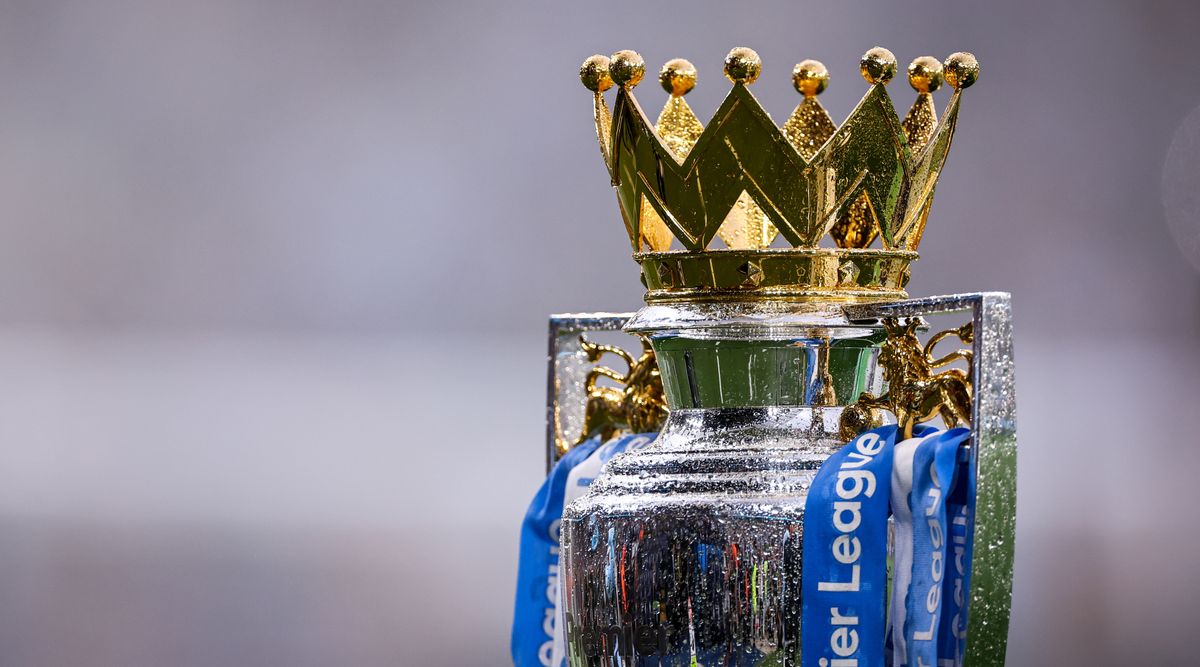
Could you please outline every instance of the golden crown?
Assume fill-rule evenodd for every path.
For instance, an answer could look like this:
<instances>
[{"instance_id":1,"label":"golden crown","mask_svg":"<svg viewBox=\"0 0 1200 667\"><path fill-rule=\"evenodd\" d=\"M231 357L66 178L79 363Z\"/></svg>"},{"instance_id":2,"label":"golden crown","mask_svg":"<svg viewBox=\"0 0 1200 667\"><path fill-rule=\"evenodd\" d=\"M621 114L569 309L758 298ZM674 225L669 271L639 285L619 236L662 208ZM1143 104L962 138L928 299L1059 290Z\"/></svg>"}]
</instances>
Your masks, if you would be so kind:
<instances>
[{"instance_id":1,"label":"golden crown","mask_svg":"<svg viewBox=\"0 0 1200 667\"><path fill-rule=\"evenodd\" d=\"M907 77L918 98L903 120L899 119L885 87L898 68L892 52L876 46L863 56L859 69L871 87L839 129L817 98L830 81L827 69L819 61L805 60L793 69L793 86L805 97L780 129L747 88L761 74L761 60L751 48L734 48L725 59L724 72L734 85L708 126L704 128L683 98L696 84L696 68L686 60L674 59L664 65L658 79L670 96L655 125L651 124L631 92L644 76L644 60L633 50L589 57L580 68L581 81L594 93L597 136L643 278L648 302L762 298L796 300L815 298L857 301L905 298L909 263L915 260L936 184L954 132L961 92L977 80L980 68L973 54L956 52L942 63L928 56L912 60ZM931 95L945 80L954 90L940 121ZM618 89L611 113L602 94L615 84Z\"/></svg>"}]
</instances>

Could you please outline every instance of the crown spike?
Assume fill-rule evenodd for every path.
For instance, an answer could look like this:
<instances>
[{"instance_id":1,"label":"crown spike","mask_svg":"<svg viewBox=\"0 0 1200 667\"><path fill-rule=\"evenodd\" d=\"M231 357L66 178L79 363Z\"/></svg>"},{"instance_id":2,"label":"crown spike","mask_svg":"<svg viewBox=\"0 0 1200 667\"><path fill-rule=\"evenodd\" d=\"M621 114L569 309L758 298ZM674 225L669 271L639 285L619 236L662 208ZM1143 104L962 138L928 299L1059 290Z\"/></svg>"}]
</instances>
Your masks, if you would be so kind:
<instances>
[{"instance_id":1,"label":"crown spike","mask_svg":"<svg viewBox=\"0 0 1200 667\"><path fill-rule=\"evenodd\" d=\"M659 79L661 86L671 94L659 115L655 128L660 138L676 157L676 161L682 163L703 132L703 126L683 97L694 88L697 76L695 67L687 60L674 59L665 63L660 72Z\"/></svg>"},{"instance_id":2,"label":"crown spike","mask_svg":"<svg viewBox=\"0 0 1200 667\"><path fill-rule=\"evenodd\" d=\"M977 81L980 73L980 66L975 56L968 52L956 52L948 57L944 63L944 76L947 83L957 90L961 90L971 86Z\"/></svg>"},{"instance_id":3,"label":"crown spike","mask_svg":"<svg viewBox=\"0 0 1200 667\"><path fill-rule=\"evenodd\" d=\"M806 161L811 160L837 129L828 113L816 97L828 86L829 74L824 64L815 60L804 60L793 68L793 85L805 98L795 109L783 128L789 141ZM834 227L832 234L836 242L841 245L850 228L857 229L864 223L846 222ZM835 197L833 183L828 180L816 187L821 188L820 201L832 201ZM846 216L851 219L861 207L860 202L865 203L865 195L861 195Z\"/></svg>"},{"instance_id":4,"label":"crown spike","mask_svg":"<svg viewBox=\"0 0 1200 667\"><path fill-rule=\"evenodd\" d=\"M908 68L908 79L911 86L918 94L917 99L901 123L909 143L911 151L914 156L921 154L932 138L937 127L938 122L935 105L931 93L940 87L943 79L943 65L936 59L929 56L923 56L913 60Z\"/></svg>"},{"instance_id":5,"label":"crown spike","mask_svg":"<svg viewBox=\"0 0 1200 667\"><path fill-rule=\"evenodd\" d=\"M755 51L747 47L736 47L730 51L725 60L724 71L727 77L733 82L748 85L756 81L762 70L762 64L761 59Z\"/></svg>"},{"instance_id":6,"label":"crown spike","mask_svg":"<svg viewBox=\"0 0 1200 667\"><path fill-rule=\"evenodd\" d=\"M897 70L897 59L891 51L885 48L877 46L865 52L860 62L860 70L863 77L871 84L887 84L893 77Z\"/></svg>"},{"instance_id":7,"label":"crown spike","mask_svg":"<svg viewBox=\"0 0 1200 667\"><path fill-rule=\"evenodd\" d=\"M610 58L597 54L586 59L580 68L579 75L584 86L594 94L594 117L598 142L600 147L603 159L611 174L612 170L611 147L611 114L603 98L603 93L612 87L614 83L610 74Z\"/></svg>"},{"instance_id":8,"label":"crown spike","mask_svg":"<svg viewBox=\"0 0 1200 667\"><path fill-rule=\"evenodd\" d=\"M815 60L804 60L793 68L793 83L796 90L804 96L804 100L796 107L784 125L784 131L789 141L805 160L811 160L818 150L835 132L836 128L828 113L817 99L817 95L824 91L829 81L829 73L824 64Z\"/></svg>"},{"instance_id":9,"label":"crown spike","mask_svg":"<svg viewBox=\"0 0 1200 667\"><path fill-rule=\"evenodd\" d=\"M610 58L609 70L611 78L618 86L630 90L636 87L642 80L645 70L645 64L641 55L631 50L621 50L613 54Z\"/></svg>"},{"instance_id":10,"label":"crown spike","mask_svg":"<svg viewBox=\"0 0 1200 667\"><path fill-rule=\"evenodd\" d=\"M908 209L897 237L904 248L915 250L920 243L925 229L938 177L943 167L947 151L954 133L962 89L970 86L977 80L979 73L979 63L972 54L961 52L953 54L945 60L942 69L944 80L955 88L942 118L929 138L923 153L914 152L914 179L910 189ZM927 115L934 117L933 109Z\"/></svg>"},{"instance_id":11,"label":"crown spike","mask_svg":"<svg viewBox=\"0 0 1200 667\"><path fill-rule=\"evenodd\" d=\"M694 88L697 77L696 69L689 61L682 59L671 59L660 69L659 82L670 95L657 120L655 130L664 144L668 147L678 163L682 163L703 132L703 126L683 97ZM659 252L669 249L673 237L668 227L647 199L643 197L639 205L640 225L640 245L650 251Z\"/></svg>"},{"instance_id":12,"label":"crown spike","mask_svg":"<svg viewBox=\"0 0 1200 667\"><path fill-rule=\"evenodd\" d=\"M758 248L768 246L778 233L775 227L770 223L761 207L756 204L747 192L743 191L717 230L717 234L727 247L733 249ZM754 50L747 47L736 47L729 52L724 61L724 72L729 79L736 84L749 85L754 83L760 75L762 70L761 58Z\"/></svg>"},{"instance_id":13,"label":"crown spike","mask_svg":"<svg viewBox=\"0 0 1200 667\"><path fill-rule=\"evenodd\" d=\"M838 247L847 249L868 248L880 234L880 223L868 194L865 189L848 205L829 230L830 235ZM865 53L860 61L860 72L868 83L887 85L897 72L897 59L891 51L885 48L876 46Z\"/></svg>"}]
</instances>

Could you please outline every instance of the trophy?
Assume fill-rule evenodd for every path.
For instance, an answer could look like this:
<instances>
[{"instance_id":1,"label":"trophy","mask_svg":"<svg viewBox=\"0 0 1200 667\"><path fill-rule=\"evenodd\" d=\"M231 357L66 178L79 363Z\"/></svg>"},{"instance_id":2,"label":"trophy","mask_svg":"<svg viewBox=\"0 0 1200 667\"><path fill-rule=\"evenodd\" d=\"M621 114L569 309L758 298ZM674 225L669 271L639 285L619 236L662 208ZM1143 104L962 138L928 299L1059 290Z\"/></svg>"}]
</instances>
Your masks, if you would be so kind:
<instances>
[{"instance_id":1,"label":"trophy","mask_svg":"<svg viewBox=\"0 0 1200 667\"><path fill-rule=\"evenodd\" d=\"M823 63L806 59L793 69L793 83L802 100L781 128L749 92L763 66L754 50L734 48L724 62L732 88L711 121L703 126L683 98L696 85L696 69L685 59L666 62L658 79L670 97L652 124L633 95L646 67L633 50L588 58L579 75L593 95L596 134L647 294L639 312L560 315L550 318L547 420L547 470L565 468L576 453L655 431L596 467L553 524L563 550L555 572L559 606L545 626L560 642L541 662L550 665L786 665L828 667L883 665L1004 665L1010 607L1015 509L1015 413L1009 296L990 292L909 300L905 289L955 128L963 91L977 80L980 66L970 53L916 58L906 72L918 99L901 119L886 89L898 69L895 55L879 46L866 52L859 67L870 88L842 125L836 126L818 99L831 77ZM628 348L598 340L619 330L637 338ZM939 118L933 94L944 84L952 91ZM611 111L604 94L614 87Z\"/></svg>"}]
</instances>

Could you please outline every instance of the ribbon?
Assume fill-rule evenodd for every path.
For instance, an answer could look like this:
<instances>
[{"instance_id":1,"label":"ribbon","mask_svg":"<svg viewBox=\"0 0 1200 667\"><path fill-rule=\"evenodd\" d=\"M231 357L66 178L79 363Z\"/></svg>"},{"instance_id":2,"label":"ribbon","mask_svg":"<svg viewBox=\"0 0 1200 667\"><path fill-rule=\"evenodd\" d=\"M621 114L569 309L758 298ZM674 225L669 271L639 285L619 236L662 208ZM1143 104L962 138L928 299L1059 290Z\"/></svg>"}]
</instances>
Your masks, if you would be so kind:
<instances>
[{"instance_id":1,"label":"ribbon","mask_svg":"<svg viewBox=\"0 0 1200 667\"><path fill-rule=\"evenodd\" d=\"M973 486L968 464L959 461L959 452L970 431L960 428L945 432L918 426L917 437L896 445L897 427L885 426L863 434L828 458L815 477L806 502L802 588L802 663L803 667L960 666L964 648L971 556ZM888 514L894 514L894 577L891 600L891 618L886 618Z\"/></svg>"},{"instance_id":2,"label":"ribbon","mask_svg":"<svg viewBox=\"0 0 1200 667\"><path fill-rule=\"evenodd\" d=\"M911 438L896 445L891 483L891 502L893 517L893 578L888 633L888 642L885 646L886 655L890 658L889 665L904 665L907 661L907 643L904 631L896 632L895 628L905 628L907 592L912 582L913 534L913 517L909 499L913 484L914 457L921 438Z\"/></svg>"},{"instance_id":3,"label":"ribbon","mask_svg":"<svg viewBox=\"0 0 1200 667\"><path fill-rule=\"evenodd\" d=\"M949 543L950 557L947 565L951 573L947 576L943 601L942 628L939 641L939 653L953 660L954 667L961 667L964 661L967 633L967 618L972 569L975 522L974 510L977 480L971 467L960 463L956 480L947 502L947 515L949 519Z\"/></svg>"},{"instance_id":4,"label":"ribbon","mask_svg":"<svg viewBox=\"0 0 1200 667\"><path fill-rule=\"evenodd\" d=\"M841 667L882 666L885 625L887 534L891 474L897 428L892 424L864 433L832 455L819 469L808 494L804 516L802 590L802 664L806 667Z\"/></svg>"},{"instance_id":5,"label":"ribbon","mask_svg":"<svg viewBox=\"0 0 1200 667\"><path fill-rule=\"evenodd\" d=\"M945 432L918 426L918 437L896 445L897 427L885 426L863 434L839 450L822 465L811 486L804 519L802 589L802 663L803 667L960 666L963 658L972 554L974 479L959 453L970 431L961 428ZM624 437L602 445L596 438L574 448L557 464L531 504L522 529L521 557L511 651L515 667L561 667L564 661L561 592L558 585L559 527L564 506L583 493L605 462L618 453L644 447L652 441L653 434ZM895 513L895 557L890 619L886 616L888 517ZM891 639L892 649L885 649L885 635Z\"/></svg>"},{"instance_id":6,"label":"ribbon","mask_svg":"<svg viewBox=\"0 0 1200 667\"><path fill-rule=\"evenodd\" d=\"M939 631L939 655L951 660L954 667L959 667L963 664L966 646L968 595L971 583L970 578L973 558L974 518L975 477L968 474L965 479L962 467L947 501L946 510L948 521L948 544L947 573L944 589L941 625Z\"/></svg>"},{"instance_id":7,"label":"ribbon","mask_svg":"<svg viewBox=\"0 0 1200 667\"><path fill-rule=\"evenodd\" d=\"M559 581L560 529L563 510L568 503L584 493L605 462L619 453L644 447L654 440L655 434L640 434L618 438L602 444L598 436L572 448L557 462L531 502L522 525L516 596L510 648L514 667L559 667L564 664L564 630Z\"/></svg>"},{"instance_id":8,"label":"ribbon","mask_svg":"<svg viewBox=\"0 0 1200 667\"><path fill-rule=\"evenodd\" d=\"M949 498L957 488L960 444L970 435L968 429L958 428L925 437L917 444L913 458L912 490L907 500L911 511L912 538L911 583L907 588L906 615L903 624L908 666L917 667L961 664L961 645L951 624L942 624L946 612L965 620L965 577L970 564L966 559L966 548L970 541L964 516L966 510L965 495L955 504L954 515L949 513ZM956 537L959 551L954 554L955 563L948 563L949 544ZM959 529L951 533L947 516L956 516ZM955 610L955 598L962 603Z\"/></svg>"},{"instance_id":9,"label":"ribbon","mask_svg":"<svg viewBox=\"0 0 1200 667\"><path fill-rule=\"evenodd\" d=\"M515 667L550 667L556 629L556 612L559 595L559 534L565 489L569 472L601 445L597 436L572 448L557 462L531 502L522 524L514 616L511 639L511 653Z\"/></svg>"}]
</instances>

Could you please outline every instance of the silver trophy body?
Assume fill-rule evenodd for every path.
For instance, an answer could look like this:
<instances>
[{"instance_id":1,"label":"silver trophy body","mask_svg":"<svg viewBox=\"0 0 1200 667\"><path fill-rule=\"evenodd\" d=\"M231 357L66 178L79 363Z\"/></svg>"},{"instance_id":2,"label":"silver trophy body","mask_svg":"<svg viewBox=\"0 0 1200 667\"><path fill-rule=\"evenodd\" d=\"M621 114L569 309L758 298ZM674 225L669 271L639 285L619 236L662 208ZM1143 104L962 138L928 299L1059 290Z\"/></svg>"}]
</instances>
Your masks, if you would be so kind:
<instances>
[{"instance_id":1,"label":"silver trophy body","mask_svg":"<svg viewBox=\"0 0 1200 667\"><path fill-rule=\"evenodd\" d=\"M656 441L646 448L614 457L584 495L566 508L563 519L563 602L570 665L799 665L803 515L807 490L821 463L844 441L842 413L862 392L879 394L885 387L879 356L884 316L915 317L967 311L977 333L971 348L977 390L972 405L974 432L969 451L978 482L976 540L967 665L1003 665L1011 586L1015 467L1015 412L1012 400L1011 334L1007 294L980 294L782 314L647 308L626 323L626 330L650 337L658 359L670 413ZM580 361L573 342L589 326L611 330L626 318L612 315L606 320L571 317L551 321L551 432L563 426L564 401Z\"/></svg>"}]
</instances>

